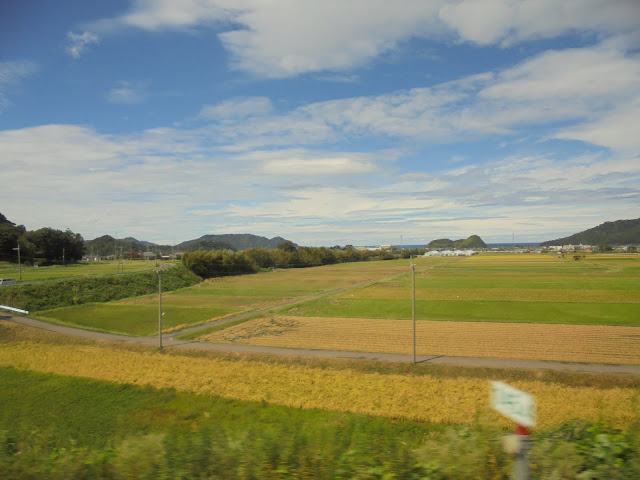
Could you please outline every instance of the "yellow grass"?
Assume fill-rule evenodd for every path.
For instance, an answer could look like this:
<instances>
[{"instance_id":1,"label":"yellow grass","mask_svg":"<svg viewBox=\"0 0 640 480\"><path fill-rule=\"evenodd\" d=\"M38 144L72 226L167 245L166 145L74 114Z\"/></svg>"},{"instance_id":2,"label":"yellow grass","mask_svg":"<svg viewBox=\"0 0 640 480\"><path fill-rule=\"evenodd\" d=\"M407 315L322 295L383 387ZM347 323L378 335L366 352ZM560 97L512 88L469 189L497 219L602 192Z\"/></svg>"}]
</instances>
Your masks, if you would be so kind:
<instances>
[{"instance_id":1,"label":"yellow grass","mask_svg":"<svg viewBox=\"0 0 640 480\"><path fill-rule=\"evenodd\" d=\"M471 322L447 322L419 321L416 326L417 354L546 360L557 361L610 363L617 364L640 364L640 328L634 327ZM270 316L257 319L204 336L201 340L217 342L318 349L397 353L408 353L412 351L412 322L381 319Z\"/></svg>"},{"instance_id":2,"label":"yellow grass","mask_svg":"<svg viewBox=\"0 0 640 480\"><path fill-rule=\"evenodd\" d=\"M365 373L356 371L252 361L234 361L216 358L199 358L120 349L112 346L84 345L54 345L42 343L16 342L0 346L0 365L24 369L163 388L251 401L261 401L299 408L317 408L449 424L472 424L476 416L488 414L507 427L511 422L489 412L489 382L475 378L441 378L400 374ZM638 418L638 388L619 388L599 389L588 387L570 387L538 381L518 381L514 386L532 393L537 399L538 423L541 427L556 425L571 418L599 421L623 429Z\"/></svg>"}]
</instances>

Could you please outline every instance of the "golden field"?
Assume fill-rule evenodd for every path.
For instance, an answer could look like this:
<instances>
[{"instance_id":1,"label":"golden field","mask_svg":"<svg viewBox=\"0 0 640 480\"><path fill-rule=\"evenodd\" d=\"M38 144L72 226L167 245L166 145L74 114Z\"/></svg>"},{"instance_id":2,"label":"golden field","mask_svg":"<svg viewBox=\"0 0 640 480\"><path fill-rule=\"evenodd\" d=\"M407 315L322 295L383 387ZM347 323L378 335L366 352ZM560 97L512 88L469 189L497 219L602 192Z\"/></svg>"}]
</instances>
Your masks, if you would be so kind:
<instances>
[{"instance_id":1,"label":"golden field","mask_svg":"<svg viewBox=\"0 0 640 480\"><path fill-rule=\"evenodd\" d=\"M177 390L251 401L262 401L291 407L309 409L316 408L447 424L474 424L479 417L487 417L506 427L510 422L491 411L489 405L489 382L485 379L459 376L448 378L428 375L368 373L354 370L252 360L166 354L103 344L51 344L43 342L13 341L0 345L0 365L41 372L92 378L158 388L173 388ZM536 397L539 427L553 426L572 418L603 422L623 429L638 419L640 390L636 387L619 387L602 388L570 386L536 380L510 381L516 387L529 392Z\"/></svg>"},{"instance_id":2,"label":"golden field","mask_svg":"<svg viewBox=\"0 0 640 480\"><path fill-rule=\"evenodd\" d=\"M418 354L502 358L511 358L574 362L588 362L622 364L640 364L640 330L636 327L589 325L571 325L471 322L417 321L416 326L416 343ZM275 316L266 316L204 336L199 339L213 342L276 346L296 348L339 350L394 353L410 353L412 349L412 321L380 319Z\"/></svg>"}]
</instances>

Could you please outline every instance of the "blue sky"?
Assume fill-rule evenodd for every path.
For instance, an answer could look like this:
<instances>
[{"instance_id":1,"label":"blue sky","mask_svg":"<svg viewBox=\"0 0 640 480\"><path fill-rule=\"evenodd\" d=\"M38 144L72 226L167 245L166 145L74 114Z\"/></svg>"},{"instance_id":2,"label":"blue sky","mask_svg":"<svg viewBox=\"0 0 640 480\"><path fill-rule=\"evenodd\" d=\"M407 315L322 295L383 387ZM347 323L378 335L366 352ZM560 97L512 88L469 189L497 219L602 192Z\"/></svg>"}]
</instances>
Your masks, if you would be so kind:
<instances>
[{"instance_id":1,"label":"blue sky","mask_svg":"<svg viewBox=\"0 0 640 480\"><path fill-rule=\"evenodd\" d=\"M107 234L175 244L208 233L250 233L271 237L279 235L304 245L404 243L425 244L436 238L464 238L476 233L489 242L543 241L574 233L607 221L640 217L640 3L634 0L535 0L383 1L227 0L35 1L4 0L0 5L0 212L31 230L45 226L76 231L88 239Z\"/></svg>"}]
</instances>

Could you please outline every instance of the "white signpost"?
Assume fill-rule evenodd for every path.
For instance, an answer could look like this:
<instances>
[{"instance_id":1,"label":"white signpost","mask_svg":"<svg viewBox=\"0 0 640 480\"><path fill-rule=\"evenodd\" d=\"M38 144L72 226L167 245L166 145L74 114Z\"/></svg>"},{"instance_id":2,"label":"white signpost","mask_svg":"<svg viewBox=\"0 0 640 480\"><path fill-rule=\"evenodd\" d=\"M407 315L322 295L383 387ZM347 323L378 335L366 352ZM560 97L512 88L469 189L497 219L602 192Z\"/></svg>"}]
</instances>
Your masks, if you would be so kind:
<instances>
[{"instance_id":1,"label":"white signpost","mask_svg":"<svg viewBox=\"0 0 640 480\"><path fill-rule=\"evenodd\" d=\"M491 385L491 404L492 408L514 421L518 424L515 435L510 435L503 438L505 449L508 453L516 453L516 458L513 465L514 471L514 477L518 480L527 480L529 476L527 457L529 446L529 433L528 428L534 427L536 419L534 397L528 393L517 389L503 382L493 381Z\"/></svg>"},{"instance_id":2,"label":"white signpost","mask_svg":"<svg viewBox=\"0 0 640 480\"><path fill-rule=\"evenodd\" d=\"M533 396L526 392L517 389L505 383L494 380L491 384L491 402L492 408L513 420L520 425L530 428L535 426L535 400Z\"/></svg>"}]
</instances>

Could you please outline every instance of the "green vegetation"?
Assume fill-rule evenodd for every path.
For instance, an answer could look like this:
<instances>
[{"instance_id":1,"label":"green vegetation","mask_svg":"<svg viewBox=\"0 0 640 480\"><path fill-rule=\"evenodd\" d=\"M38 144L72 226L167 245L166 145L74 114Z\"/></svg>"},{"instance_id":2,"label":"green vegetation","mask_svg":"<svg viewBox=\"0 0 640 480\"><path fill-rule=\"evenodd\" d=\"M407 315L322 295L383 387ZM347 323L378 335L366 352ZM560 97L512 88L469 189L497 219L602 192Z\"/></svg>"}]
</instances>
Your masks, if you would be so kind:
<instances>
[{"instance_id":1,"label":"green vegetation","mask_svg":"<svg viewBox=\"0 0 640 480\"><path fill-rule=\"evenodd\" d=\"M287 240L281 237L276 237L269 239L265 237L248 234L209 234L196 239L183 242L175 247L180 251L188 251L203 250L220 249L219 246L224 245L228 245L230 250L243 250L251 248L260 248L273 249L278 248L278 245Z\"/></svg>"},{"instance_id":2,"label":"green vegetation","mask_svg":"<svg viewBox=\"0 0 640 480\"><path fill-rule=\"evenodd\" d=\"M321 247L297 247L291 242L287 241L281 243L277 249L273 250L262 248L251 248L240 252L218 251L202 251L186 252L182 257L183 264L197 275L207 278L235 275L258 272L263 269L278 268L302 268L340 263L364 261L369 259L374 255L367 251L363 252L355 250L351 247L344 250ZM390 254L389 259L396 258Z\"/></svg>"},{"instance_id":3,"label":"green vegetation","mask_svg":"<svg viewBox=\"0 0 640 480\"><path fill-rule=\"evenodd\" d=\"M630 304L600 303L550 302L505 301L432 301L416 300L416 320L427 320L514 322L595 325L613 325L640 326L640 303ZM368 318L411 319L411 304L408 300L390 299L334 298L328 299L324 298L291 307L279 309L275 313L303 316Z\"/></svg>"},{"instance_id":4,"label":"green vegetation","mask_svg":"<svg viewBox=\"0 0 640 480\"><path fill-rule=\"evenodd\" d=\"M640 258L628 258L620 261L590 257L588 261L577 262L531 255L504 257L481 256L458 261L433 264L430 270L416 273L416 319L441 320L614 325L640 326ZM279 309L277 313L307 316L411 319L411 276L402 277L374 284L364 288ZM418 259L418 270L422 265L422 259Z\"/></svg>"},{"instance_id":5,"label":"green vegetation","mask_svg":"<svg viewBox=\"0 0 640 480\"><path fill-rule=\"evenodd\" d=\"M291 269L263 272L251 275L218 278L198 283L200 279L180 265L167 270L163 275L163 291L168 292L163 298L163 324L168 328L198 324L208 320L278 304L293 299L355 284L370 278L374 279L406 271L406 263L383 262L350 263L307 269ZM105 282L111 278L115 279L131 277L131 286L117 289L123 295L107 297L103 300L97 298L76 304L61 301L60 307L40 311L38 317L44 320L113 332L137 335L149 335L157 331L157 277L154 271L139 274L100 278L95 280ZM103 287L95 292L107 294L112 288L109 283L102 283ZM172 276L185 275L185 283L172 283ZM4 287L0 292L0 301L4 292L13 287ZM66 290L59 294L69 300ZM107 304L97 305L101 301L112 301ZM45 303L36 297L33 302ZM17 288L27 288L27 284Z\"/></svg>"},{"instance_id":6,"label":"green vegetation","mask_svg":"<svg viewBox=\"0 0 640 480\"><path fill-rule=\"evenodd\" d=\"M0 368L0 405L0 477L16 479L46 478L50 479L201 478L266 479L428 479L509 478L512 458L501 451L500 438L505 432L480 420L472 427L441 426L320 410L306 410L183 393L122 385L108 382ZM532 478L637 478L640 473L640 429L633 425L623 432L596 424L574 421L553 429L534 432L531 456Z\"/></svg>"},{"instance_id":7,"label":"green vegetation","mask_svg":"<svg viewBox=\"0 0 640 480\"><path fill-rule=\"evenodd\" d=\"M8 286L0 288L0 304L7 305L32 311L36 311L48 309L95 302L107 302L119 299L157 292L158 288L158 281L156 271L146 271L137 273L108 276L78 278L55 281ZM198 283L202 280L179 264L163 272L163 290L169 291L174 290Z\"/></svg>"},{"instance_id":8,"label":"green vegetation","mask_svg":"<svg viewBox=\"0 0 640 480\"><path fill-rule=\"evenodd\" d=\"M131 305L115 303L93 303L72 307L66 307L49 310L37 315L36 318L62 324L119 334L144 336L158 333L158 307L156 299L155 304L147 305ZM202 323L212 318L224 316L233 311L225 308L207 308L199 307L185 308L166 306L163 301L163 329L170 329L180 326Z\"/></svg>"},{"instance_id":9,"label":"green vegetation","mask_svg":"<svg viewBox=\"0 0 640 480\"><path fill-rule=\"evenodd\" d=\"M455 241L448 239L439 239L431 241L428 245L428 248L433 249L464 249L483 248L487 248L486 243L477 235L473 235L465 239L455 240Z\"/></svg>"},{"instance_id":10,"label":"green vegetation","mask_svg":"<svg viewBox=\"0 0 640 480\"><path fill-rule=\"evenodd\" d=\"M18 247L20 254L20 262L27 264L32 264L36 261L48 263L57 263L73 262L82 258L83 250L83 240L81 235L74 233L70 230L62 231L50 228L44 228L34 231L27 231L23 225L16 225L0 213L0 261L18 262Z\"/></svg>"},{"instance_id":11,"label":"green vegetation","mask_svg":"<svg viewBox=\"0 0 640 480\"><path fill-rule=\"evenodd\" d=\"M57 265L34 267L22 265L21 273L23 282L42 281L56 279L91 276L110 275L115 275L119 273L129 273L154 270L156 263L152 261L126 261L117 264L112 261L108 262L104 262L76 263L64 265ZM19 267L16 263L0 262L0 277L19 279Z\"/></svg>"},{"instance_id":12,"label":"green vegetation","mask_svg":"<svg viewBox=\"0 0 640 480\"><path fill-rule=\"evenodd\" d=\"M612 222L606 222L596 227L575 234L568 237L542 242L540 246L553 245L579 245L577 244L602 246L609 245L624 245L631 244L640 245L640 218L632 220L620 220Z\"/></svg>"}]
</instances>

